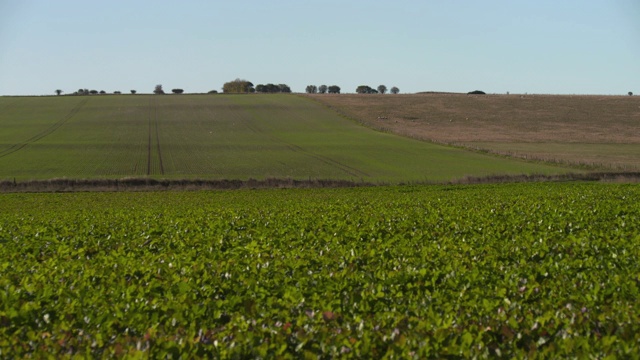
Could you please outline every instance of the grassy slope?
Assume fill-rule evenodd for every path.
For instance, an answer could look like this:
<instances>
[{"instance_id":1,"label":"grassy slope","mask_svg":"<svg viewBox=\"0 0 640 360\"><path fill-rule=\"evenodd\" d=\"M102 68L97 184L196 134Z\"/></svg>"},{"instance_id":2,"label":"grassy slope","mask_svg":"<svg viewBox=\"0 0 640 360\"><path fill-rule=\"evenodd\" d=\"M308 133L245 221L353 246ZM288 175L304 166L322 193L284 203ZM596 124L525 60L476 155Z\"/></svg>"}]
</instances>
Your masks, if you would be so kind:
<instances>
[{"instance_id":1,"label":"grassy slope","mask_svg":"<svg viewBox=\"0 0 640 360\"><path fill-rule=\"evenodd\" d=\"M477 149L482 149L506 155L591 166L603 169L639 170L640 164L640 97L618 96L542 96L500 95L470 96L458 94L410 94L397 96L381 95L345 95L337 96L317 95L313 98L371 127L407 136L439 143L455 144Z\"/></svg>"},{"instance_id":2,"label":"grassy slope","mask_svg":"<svg viewBox=\"0 0 640 360\"><path fill-rule=\"evenodd\" d=\"M440 146L373 131L346 120L318 103L300 97L283 95L237 96L177 96L124 95L116 96L21 98L0 98L0 126L4 129L0 136L0 179L26 179L64 177L87 178L141 176L164 178L194 177L239 179L276 177L307 178L323 178L377 181L449 180L467 175L477 176L508 173L560 173L569 170L545 165L507 160Z\"/></svg>"}]
</instances>

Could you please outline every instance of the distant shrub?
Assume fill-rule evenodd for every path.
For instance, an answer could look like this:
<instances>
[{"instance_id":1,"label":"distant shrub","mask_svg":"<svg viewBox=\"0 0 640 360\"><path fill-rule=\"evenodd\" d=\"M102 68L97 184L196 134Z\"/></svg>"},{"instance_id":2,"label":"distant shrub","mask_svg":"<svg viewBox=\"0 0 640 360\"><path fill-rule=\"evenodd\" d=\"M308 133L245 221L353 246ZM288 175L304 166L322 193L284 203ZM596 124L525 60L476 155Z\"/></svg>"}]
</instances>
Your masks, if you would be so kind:
<instances>
[{"instance_id":1,"label":"distant shrub","mask_svg":"<svg viewBox=\"0 0 640 360\"><path fill-rule=\"evenodd\" d=\"M209 94L216 94L219 92L216 90L212 90L207 93Z\"/></svg>"},{"instance_id":2,"label":"distant shrub","mask_svg":"<svg viewBox=\"0 0 640 360\"><path fill-rule=\"evenodd\" d=\"M252 93L256 91L253 84L249 81L237 78L237 79L227 82L223 85L223 92L228 93Z\"/></svg>"},{"instance_id":3,"label":"distant shrub","mask_svg":"<svg viewBox=\"0 0 640 360\"><path fill-rule=\"evenodd\" d=\"M131 94L136 94L137 91L135 90L130 90Z\"/></svg>"},{"instance_id":4,"label":"distant shrub","mask_svg":"<svg viewBox=\"0 0 640 360\"><path fill-rule=\"evenodd\" d=\"M98 94L98 91L96 90L90 90L89 93L91 94L95 94L93 95Z\"/></svg>"},{"instance_id":5,"label":"distant shrub","mask_svg":"<svg viewBox=\"0 0 640 360\"><path fill-rule=\"evenodd\" d=\"M479 90L475 90L475 91L468 92L467 94L472 95L483 95L487 94L483 91Z\"/></svg>"},{"instance_id":6,"label":"distant shrub","mask_svg":"<svg viewBox=\"0 0 640 360\"><path fill-rule=\"evenodd\" d=\"M181 94L185 91L183 89L175 88L177 89L172 89L172 92L175 94Z\"/></svg>"},{"instance_id":7,"label":"distant shrub","mask_svg":"<svg viewBox=\"0 0 640 360\"><path fill-rule=\"evenodd\" d=\"M121 94L121 92L119 91L114 91L114 94Z\"/></svg>"}]
</instances>

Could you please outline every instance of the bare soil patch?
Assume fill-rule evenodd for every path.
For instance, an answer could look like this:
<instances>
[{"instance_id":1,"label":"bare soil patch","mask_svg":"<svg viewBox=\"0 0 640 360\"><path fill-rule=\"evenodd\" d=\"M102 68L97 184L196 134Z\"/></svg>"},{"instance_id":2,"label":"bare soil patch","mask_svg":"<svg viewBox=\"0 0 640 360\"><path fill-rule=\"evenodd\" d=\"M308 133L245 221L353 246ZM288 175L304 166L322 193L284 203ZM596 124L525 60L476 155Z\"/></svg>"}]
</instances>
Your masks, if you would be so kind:
<instances>
[{"instance_id":1,"label":"bare soil patch","mask_svg":"<svg viewBox=\"0 0 640 360\"><path fill-rule=\"evenodd\" d=\"M514 155L504 149L504 144L527 144L528 148L535 148L535 144L540 144L541 150L548 143L574 144L578 151L558 154L550 157L541 155L542 151L532 151L523 157L582 165L589 163L596 167L609 168L607 154L602 154L601 163L593 164L593 153L589 159L580 159L580 148L594 144L640 144L640 96L579 96L557 95L486 95L440 94L370 95L318 95L308 96L348 117L356 120L369 127L427 141L467 147L507 155ZM622 164L623 168L640 168L640 158L637 162L632 154L627 154L633 160L628 164ZM493 147L491 142L501 146Z\"/></svg>"}]
</instances>

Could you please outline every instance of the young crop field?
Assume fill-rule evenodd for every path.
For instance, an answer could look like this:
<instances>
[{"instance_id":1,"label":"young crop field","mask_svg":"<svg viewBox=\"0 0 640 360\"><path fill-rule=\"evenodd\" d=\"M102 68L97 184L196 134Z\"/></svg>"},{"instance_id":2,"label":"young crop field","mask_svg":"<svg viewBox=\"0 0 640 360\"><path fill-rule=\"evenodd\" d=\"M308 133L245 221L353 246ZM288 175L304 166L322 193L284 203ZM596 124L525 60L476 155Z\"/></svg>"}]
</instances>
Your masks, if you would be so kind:
<instances>
[{"instance_id":1,"label":"young crop field","mask_svg":"<svg viewBox=\"0 0 640 360\"><path fill-rule=\"evenodd\" d=\"M252 178L331 179L374 182L445 181L470 176L486 176L500 174L555 174L576 171L571 169L486 155L410 139L366 128L307 98L290 95L166 95L111 95L101 96L0 97L0 180L20 180L62 178L80 178L84 179L138 177L165 178L247 179Z\"/></svg>"},{"instance_id":2,"label":"young crop field","mask_svg":"<svg viewBox=\"0 0 640 360\"><path fill-rule=\"evenodd\" d=\"M497 358L634 358L640 352L640 264L640 187L634 185L591 183L542 183L534 184L381 187L346 189L308 189L187 192L0 194L0 358L112 357L325 358Z\"/></svg>"},{"instance_id":3,"label":"young crop field","mask_svg":"<svg viewBox=\"0 0 640 360\"><path fill-rule=\"evenodd\" d=\"M518 158L535 159L607 170L638 171L640 165L640 97L622 96L491 95L435 94L407 94L403 95L339 95L314 95L310 97L370 127L410 137L437 143L453 144Z\"/></svg>"}]
</instances>

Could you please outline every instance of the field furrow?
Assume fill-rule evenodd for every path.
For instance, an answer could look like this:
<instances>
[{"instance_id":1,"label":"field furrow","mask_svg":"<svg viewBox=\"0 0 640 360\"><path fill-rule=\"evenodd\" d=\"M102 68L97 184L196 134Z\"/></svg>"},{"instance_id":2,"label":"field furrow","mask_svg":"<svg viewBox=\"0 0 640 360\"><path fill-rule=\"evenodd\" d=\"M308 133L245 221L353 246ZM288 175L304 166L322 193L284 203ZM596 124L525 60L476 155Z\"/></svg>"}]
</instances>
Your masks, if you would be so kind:
<instances>
[{"instance_id":1,"label":"field furrow","mask_svg":"<svg viewBox=\"0 0 640 360\"><path fill-rule=\"evenodd\" d=\"M16 143L1 151L0 152L0 158L7 156L18 151L22 149L30 144L40 140L45 137L51 134L58 129L68 121L74 117L86 104L89 98L83 99L62 118L56 122L52 125L40 132L18 143Z\"/></svg>"},{"instance_id":2,"label":"field furrow","mask_svg":"<svg viewBox=\"0 0 640 360\"><path fill-rule=\"evenodd\" d=\"M164 169L162 157L162 151L159 134L158 105L157 99L153 97L149 98L148 122L147 137L148 137L147 150L147 175L164 175Z\"/></svg>"}]
</instances>

